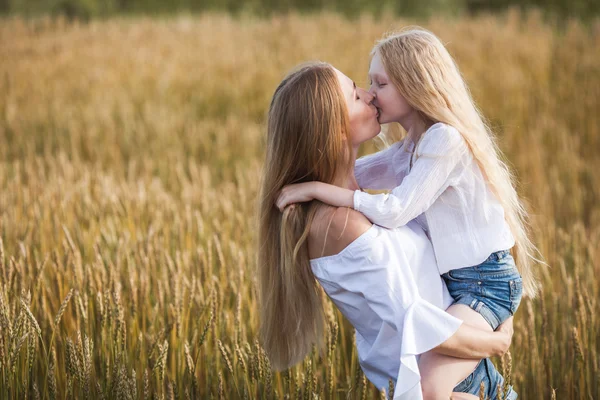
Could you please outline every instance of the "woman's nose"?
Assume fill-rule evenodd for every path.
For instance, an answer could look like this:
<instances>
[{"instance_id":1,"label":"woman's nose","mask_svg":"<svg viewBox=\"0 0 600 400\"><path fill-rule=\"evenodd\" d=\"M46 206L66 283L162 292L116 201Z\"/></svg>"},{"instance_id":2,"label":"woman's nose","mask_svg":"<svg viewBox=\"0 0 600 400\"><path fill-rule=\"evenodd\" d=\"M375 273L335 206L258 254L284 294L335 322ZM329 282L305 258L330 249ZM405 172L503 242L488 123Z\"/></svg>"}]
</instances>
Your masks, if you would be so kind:
<instances>
[{"instance_id":1,"label":"woman's nose","mask_svg":"<svg viewBox=\"0 0 600 400\"><path fill-rule=\"evenodd\" d=\"M363 99L366 103L370 105L374 100L376 96L369 91L364 90Z\"/></svg>"}]
</instances>

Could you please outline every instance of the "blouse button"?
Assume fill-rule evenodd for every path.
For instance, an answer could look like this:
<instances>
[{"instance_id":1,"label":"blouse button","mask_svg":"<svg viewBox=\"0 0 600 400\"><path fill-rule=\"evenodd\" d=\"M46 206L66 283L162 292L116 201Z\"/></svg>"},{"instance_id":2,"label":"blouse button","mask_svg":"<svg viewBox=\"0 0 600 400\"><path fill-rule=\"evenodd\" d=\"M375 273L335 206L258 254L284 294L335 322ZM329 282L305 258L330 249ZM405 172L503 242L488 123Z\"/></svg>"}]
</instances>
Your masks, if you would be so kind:
<instances>
[{"instance_id":1,"label":"blouse button","mask_svg":"<svg viewBox=\"0 0 600 400\"><path fill-rule=\"evenodd\" d=\"M478 283L480 286L482 282L480 281L478 281Z\"/></svg>"}]
</instances>

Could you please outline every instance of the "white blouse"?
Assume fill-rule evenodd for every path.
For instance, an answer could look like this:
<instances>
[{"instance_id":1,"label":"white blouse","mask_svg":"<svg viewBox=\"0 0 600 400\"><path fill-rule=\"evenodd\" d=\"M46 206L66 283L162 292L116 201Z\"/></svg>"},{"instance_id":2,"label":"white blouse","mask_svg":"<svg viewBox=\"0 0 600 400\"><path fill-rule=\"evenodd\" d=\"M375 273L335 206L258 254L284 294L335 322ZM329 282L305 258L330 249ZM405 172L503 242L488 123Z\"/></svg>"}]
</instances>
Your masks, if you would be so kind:
<instances>
[{"instance_id":1,"label":"white blouse","mask_svg":"<svg viewBox=\"0 0 600 400\"><path fill-rule=\"evenodd\" d=\"M415 218L427 232L433 244L440 274L456 269L480 264L493 252L512 248L516 242L504 217L504 209L486 182L477 163L462 136L454 127L438 122L427 130L418 145L416 155L411 163L412 152L407 141L399 141L386 150L356 160L355 173L358 184L362 187L372 189L391 189L391 193L374 195L359 191L354 192L354 209L362 213L374 223L389 228L401 227Z\"/></svg>"},{"instance_id":2,"label":"white blouse","mask_svg":"<svg viewBox=\"0 0 600 400\"><path fill-rule=\"evenodd\" d=\"M374 225L337 254L311 260L312 271L328 295L356 330L356 344L361 367L368 379L379 389L388 389L390 378L395 382L394 399L422 399L419 370L417 365L418 355L438 346L454 334L462 322L444 311L453 301L439 275L430 241L417 223L411 222L405 226L391 230Z\"/></svg>"}]
</instances>

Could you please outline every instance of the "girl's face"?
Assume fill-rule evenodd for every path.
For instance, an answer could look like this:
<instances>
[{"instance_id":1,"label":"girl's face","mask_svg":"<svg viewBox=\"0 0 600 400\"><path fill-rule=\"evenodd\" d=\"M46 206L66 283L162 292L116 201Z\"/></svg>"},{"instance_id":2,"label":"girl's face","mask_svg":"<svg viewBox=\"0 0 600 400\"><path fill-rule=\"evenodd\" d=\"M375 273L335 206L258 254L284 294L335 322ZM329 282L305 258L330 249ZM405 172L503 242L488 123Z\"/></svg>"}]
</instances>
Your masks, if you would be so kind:
<instances>
[{"instance_id":1,"label":"girl's face","mask_svg":"<svg viewBox=\"0 0 600 400\"><path fill-rule=\"evenodd\" d=\"M375 98L373 103L379 112L379 123L384 124L392 122L397 122L404 126L412 117L416 112L408 103L404 97L400 94L394 85L390 80L383 65L379 52L375 52L370 64L369 75L371 86L369 91Z\"/></svg>"},{"instance_id":2,"label":"girl's face","mask_svg":"<svg viewBox=\"0 0 600 400\"><path fill-rule=\"evenodd\" d=\"M372 103L373 97L369 92L361 88L357 87L353 81L338 70L335 69L345 99L349 115L350 129L350 136L351 144L356 147L362 143L378 135L381 131L381 127L377 120L378 116L378 111Z\"/></svg>"}]
</instances>

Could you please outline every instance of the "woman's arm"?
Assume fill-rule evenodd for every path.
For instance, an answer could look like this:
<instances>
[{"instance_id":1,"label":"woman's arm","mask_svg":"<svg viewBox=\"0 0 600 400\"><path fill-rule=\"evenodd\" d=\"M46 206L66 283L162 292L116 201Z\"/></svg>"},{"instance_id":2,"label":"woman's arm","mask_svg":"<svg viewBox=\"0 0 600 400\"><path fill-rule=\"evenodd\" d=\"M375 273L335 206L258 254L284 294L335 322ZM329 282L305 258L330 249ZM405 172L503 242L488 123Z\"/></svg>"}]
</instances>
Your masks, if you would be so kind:
<instances>
[{"instance_id":1,"label":"woman's arm","mask_svg":"<svg viewBox=\"0 0 600 400\"><path fill-rule=\"evenodd\" d=\"M510 345L512 337L512 317L494 332L476 328L463 322L464 316L457 318L446 311L435 306L421 297L410 264L411 260L403 250L402 240L409 240L408 237L393 231L382 230L378 236L369 241L369 245L346 255L348 261L343 268L329 270L330 278L339 286L350 293L359 293L368 302L370 307L386 324L403 333L404 351L416 355L432 350L439 353L461 358L480 359L505 353ZM355 211L351 211L348 218L345 213L336 213L333 224L336 229L329 230L329 240L325 243L330 243L336 239L343 243L337 247L344 248L359 237L370 225L365 217ZM434 290L444 290L436 268L429 269L420 269L420 274L430 274L421 277L430 279ZM324 242L324 238L319 238L318 243ZM341 236L337 230L344 232Z\"/></svg>"},{"instance_id":2,"label":"woman's arm","mask_svg":"<svg viewBox=\"0 0 600 400\"><path fill-rule=\"evenodd\" d=\"M338 268L329 266L328 271L329 279L345 292L360 294L360 298L366 300L371 311L378 315L385 324L401 333L402 349L407 356L421 354L436 348L456 334L463 324L463 320L452 315L440 308L441 304L436 306L421 297L414 275L412 270L419 270L421 280L431 281L430 290L443 290L443 283L435 266L427 265L431 268L411 268L411 262L432 261L433 253L427 260L411 255L415 245L403 241L420 240L427 241L425 234L414 235L409 231L391 231L379 229L377 235L369 240L368 243L345 254L345 263ZM367 218L352 209L346 230L352 232L352 225L363 219L368 223ZM341 235L349 244L359 237L351 235ZM329 237L333 240L337 235L330 232ZM431 247L427 247L427 251L432 251Z\"/></svg>"},{"instance_id":3,"label":"woman's arm","mask_svg":"<svg viewBox=\"0 0 600 400\"><path fill-rule=\"evenodd\" d=\"M433 349L433 351L442 354L460 358L475 359L480 359L495 356L500 356L507 352L511 344L513 332L513 317L511 317L498 327L496 331L485 331L463 323L457 331L448 339Z\"/></svg>"},{"instance_id":4,"label":"woman's arm","mask_svg":"<svg viewBox=\"0 0 600 400\"><path fill-rule=\"evenodd\" d=\"M431 296L437 300L437 306L421 297L414 273L418 275L418 282L427 282L428 291L444 291L443 282L435 266L431 246L416 246L424 252L421 257L414 253L416 241L428 242L425 234L412 225L404 229L388 230L375 227L370 230L366 217L352 209L347 217L338 212L340 220L333 219L333 225L347 233L331 232L327 234L328 239L342 241L345 247L355 242L353 249L344 253L344 262L328 264L326 275L321 278L335 289L334 297L342 294L344 303L361 307L364 300L369 306L363 312L376 314L382 321L380 331L381 337L396 338L399 342L399 354L387 354L390 350L385 342L373 345L374 358L378 354L400 359L397 392L409 390L420 382L420 374L416 356L434 351L446 352L458 356L483 356L489 354L500 354L510 340L505 341L498 339L490 333L466 326L462 318L457 318L441 308L443 301L439 296ZM354 314L350 313L346 316L359 331L365 321L372 321L373 315ZM369 235L367 240L356 243L361 233ZM423 266L419 268L410 264L416 262ZM355 225L367 222L367 227ZM324 218L316 222L326 224ZM318 243L322 243L324 238L319 238Z\"/></svg>"}]
</instances>

